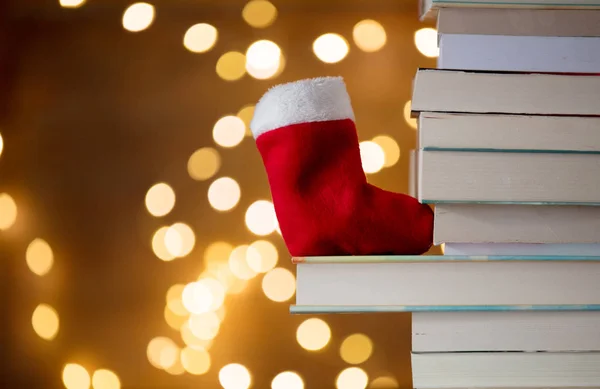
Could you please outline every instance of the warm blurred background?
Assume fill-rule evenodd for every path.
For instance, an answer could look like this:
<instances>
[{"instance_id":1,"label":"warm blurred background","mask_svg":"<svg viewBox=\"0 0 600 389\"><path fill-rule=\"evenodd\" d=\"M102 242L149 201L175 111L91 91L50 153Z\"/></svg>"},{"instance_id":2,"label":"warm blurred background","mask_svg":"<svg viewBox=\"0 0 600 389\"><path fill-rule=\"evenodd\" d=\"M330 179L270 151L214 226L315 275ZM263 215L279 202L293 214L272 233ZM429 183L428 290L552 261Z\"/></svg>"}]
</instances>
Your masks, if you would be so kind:
<instances>
[{"instance_id":1,"label":"warm blurred background","mask_svg":"<svg viewBox=\"0 0 600 389\"><path fill-rule=\"evenodd\" d=\"M389 190L408 191L408 152L416 143L415 122L408 118L411 81L418 67L435 67L436 32L417 20L417 0L155 0L148 3L120 0L7 0L0 2L0 291L1 302L0 387L14 389L223 388L227 389L376 388L410 388L410 314L291 316L287 310L294 301L295 271L277 228L264 168L247 126L255 103L271 84L325 75L344 75L356 113L364 167L370 182Z\"/></svg>"}]
</instances>

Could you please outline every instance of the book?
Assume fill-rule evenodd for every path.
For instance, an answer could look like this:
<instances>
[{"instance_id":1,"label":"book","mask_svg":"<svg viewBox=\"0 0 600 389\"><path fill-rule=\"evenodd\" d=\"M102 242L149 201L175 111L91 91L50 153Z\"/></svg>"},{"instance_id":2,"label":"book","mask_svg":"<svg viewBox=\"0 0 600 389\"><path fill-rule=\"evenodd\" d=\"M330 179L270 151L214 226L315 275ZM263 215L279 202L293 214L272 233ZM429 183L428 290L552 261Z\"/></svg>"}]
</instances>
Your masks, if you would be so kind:
<instances>
[{"instance_id":1,"label":"book","mask_svg":"<svg viewBox=\"0 0 600 389\"><path fill-rule=\"evenodd\" d=\"M434 222L434 241L435 245L452 242L457 243L531 243L564 244L572 243L585 244L600 243L600 207L572 206L507 205L471 204L436 204Z\"/></svg>"},{"instance_id":2,"label":"book","mask_svg":"<svg viewBox=\"0 0 600 389\"><path fill-rule=\"evenodd\" d=\"M588 9L582 10L563 9L559 10L554 9L496 8L443 8L439 9L437 19L437 30L439 34L461 34L494 35L572 37L600 37L600 11Z\"/></svg>"},{"instance_id":3,"label":"book","mask_svg":"<svg viewBox=\"0 0 600 389\"><path fill-rule=\"evenodd\" d=\"M418 175L418 151L412 148L409 152L409 164L408 187L408 195L418 199L417 187L418 187L417 179Z\"/></svg>"},{"instance_id":4,"label":"book","mask_svg":"<svg viewBox=\"0 0 600 389\"><path fill-rule=\"evenodd\" d=\"M560 353L538 352L503 352L447 353L413 353L411 355L413 382L413 388L418 389L465 388L585 388L600 388L600 353L594 352L568 352Z\"/></svg>"},{"instance_id":5,"label":"book","mask_svg":"<svg viewBox=\"0 0 600 389\"><path fill-rule=\"evenodd\" d=\"M600 77L592 74L559 74L518 72L496 72L429 69L419 69L414 80L411 108L412 115L416 117L419 112L498 113L539 115L600 116Z\"/></svg>"},{"instance_id":6,"label":"book","mask_svg":"<svg viewBox=\"0 0 600 389\"><path fill-rule=\"evenodd\" d=\"M600 154L548 153L432 151L419 151L419 159L418 192L420 201L424 203L490 203L505 204L510 203L596 205L600 204Z\"/></svg>"},{"instance_id":7,"label":"book","mask_svg":"<svg viewBox=\"0 0 600 389\"><path fill-rule=\"evenodd\" d=\"M443 256L399 256L377 257L334 257L297 259L297 277L296 306L358 307L373 306L438 306L459 308L466 306L519 306L523 309L530 309L534 306L556 306L575 305L584 311L600 304L600 257L517 256L509 257L464 257L460 258Z\"/></svg>"},{"instance_id":8,"label":"book","mask_svg":"<svg viewBox=\"0 0 600 389\"><path fill-rule=\"evenodd\" d=\"M439 39L439 56L437 62L439 69L481 70L488 71L554 72L571 73L600 73L600 37L560 37L458 34L440 34Z\"/></svg>"},{"instance_id":9,"label":"book","mask_svg":"<svg viewBox=\"0 0 600 389\"><path fill-rule=\"evenodd\" d=\"M466 8L464 7L475 8L528 8L551 9L600 9L600 3L596 0L579 0L566 2L563 0L532 0L526 1L504 0L419 0L419 17L421 21L436 19L438 9L445 7Z\"/></svg>"},{"instance_id":10,"label":"book","mask_svg":"<svg viewBox=\"0 0 600 389\"><path fill-rule=\"evenodd\" d=\"M465 352L488 351L549 351L553 352L572 351L600 351L600 311L557 312L543 311L491 311L487 312L412 312L412 352Z\"/></svg>"},{"instance_id":11,"label":"book","mask_svg":"<svg viewBox=\"0 0 600 389\"><path fill-rule=\"evenodd\" d=\"M426 150L499 150L544 151L563 151L600 153L600 117L545 116L484 114L454 114L430 112L424 112L419 115L418 123L419 133L419 148Z\"/></svg>"},{"instance_id":12,"label":"book","mask_svg":"<svg viewBox=\"0 0 600 389\"><path fill-rule=\"evenodd\" d=\"M588 244L567 243L561 244L533 243L463 243L445 242L444 255L459 255L474 256L485 255L492 256L497 255L501 256L520 255L534 256L541 255L574 256L591 256L600 255L600 244L596 243Z\"/></svg>"}]
</instances>

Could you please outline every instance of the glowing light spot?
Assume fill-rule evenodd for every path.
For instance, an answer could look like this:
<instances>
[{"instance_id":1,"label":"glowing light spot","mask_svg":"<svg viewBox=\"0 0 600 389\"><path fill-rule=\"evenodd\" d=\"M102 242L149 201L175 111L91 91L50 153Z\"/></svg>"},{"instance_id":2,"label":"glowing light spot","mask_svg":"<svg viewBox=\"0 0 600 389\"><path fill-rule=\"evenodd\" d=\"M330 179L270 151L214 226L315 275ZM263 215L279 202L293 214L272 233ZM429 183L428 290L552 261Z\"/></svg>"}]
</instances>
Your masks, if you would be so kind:
<instances>
[{"instance_id":1,"label":"glowing light spot","mask_svg":"<svg viewBox=\"0 0 600 389\"><path fill-rule=\"evenodd\" d=\"M185 370L183 366L180 358L178 358L178 360L170 367L164 370L168 373L168 374L176 376L181 375L185 373Z\"/></svg>"},{"instance_id":2,"label":"glowing light spot","mask_svg":"<svg viewBox=\"0 0 600 389\"><path fill-rule=\"evenodd\" d=\"M294 275L288 270L284 268L275 268L267 273L262 280L262 288L265 295L271 300L277 302L281 302L289 300L294 295L296 287L296 283Z\"/></svg>"},{"instance_id":3,"label":"glowing light spot","mask_svg":"<svg viewBox=\"0 0 600 389\"><path fill-rule=\"evenodd\" d=\"M192 315L189 320L189 327L193 335L197 338L203 340L210 340L215 338L219 332L220 328L220 321L216 313L212 312L209 312L198 315Z\"/></svg>"},{"instance_id":4,"label":"glowing light spot","mask_svg":"<svg viewBox=\"0 0 600 389\"><path fill-rule=\"evenodd\" d=\"M77 8L82 6L86 1L87 0L59 0L59 5L60 3L61 7L68 8Z\"/></svg>"},{"instance_id":5,"label":"glowing light spot","mask_svg":"<svg viewBox=\"0 0 600 389\"><path fill-rule=\"evenodd\" d=\"M373 380L369 386L369 388L374 389L388 389L399 388L399 384L398 384L397 380L392 377L384 376L377 378Z\"/></svg>"},{"instance_id":6,"label":"glowing light spot","mask_svg":"<svg viewBox=\"0 0 600 389\"><path fill-rule=\"evenodd\" d=\"M208 350L212 343L212 339L204 340L206 339L201 339L195 336L191 330L189 320L184 323L184 324L180 329L180 334L183 341L188 347L195 349L203 349Z\"/></svg>"},{"instance_id":7,"label":"glowing light spot","mask_svg":"<svg viewBox=\"0 0 600 389\"><path fill-rule=\"evenodd\" d=\"M32 315L32 326L37 335L46 340L53 340L57 336L59 329L59 318L58 314L54 308L46 304L40 304L35 309Z\"/></svg>"},{"instance_id":8,"label":"glowing light spot","mask_svg":"<svg viewBox=\"0 0 600 389\"><path fill-rule=\"evenodd\" d=\"M226 263L220 264L217 266L213 266L209 269L207 269L207 274L219 281L222 285L227 294L237 294L241 293L244 289L246 285L246 279L241 279L237 276L231 271L229 261L226 261ZM232 265L237 266L236 260L232 261ZM241 275L245 274L244 268L241 269ZM253 277L252 273L248 275L243 275L246 277L250 276ZM243 266L243 262L239 265Z\"/></svg>"},{"instance_id":9,"label":"glowing light spot","mask_svg":"<svg viewBox=\"0 0 600 389\"><path fill-rule=\"evenodd\" d=\"M120 389L121 385L120 381L117 375L113 372L109 370L104 369L100 369L95 371L92 377L92 385L93 389Z\"/></svg>"},{"instance_id":10,"label":"glowing light spot","mask_svg":"<svg viewBox=\"0 0 600 389\"><path fill-rule=\"evenodd\" d=\"M53 265L54 259L52 250L48 243L44 239L36 238L28 246L26 250L26 262L30 270L38 276L42 276L48 273L51 269Z\"/></svg>"},{"instance_id":11,"label":"glowing light spot","mask_svg":"<svg viewBox=\"0 0 600 389\"><path fill-rule=\"evenodd\" d=\"M243 77L246 71L245 65L246 61L245 59L245 55L239 52L232 51L226 53L221 56L217 62L216 67L216 71L219 76L223 79L227 81L234 81L238 80Z\"/></svg>"},{"instance_id":12,"label":"glowing light spot","mask_svg":"<svg viewBox=\"0 0 600 389\"><path fill-rule=\"evenodd\" d=\"M368 383L368 376L365 371L359 368L355 367L351 367L344 370L339 374L336 380L336 385L337 389L365 389Z\"/></svg>"},{"instance_id":13,"label":"glowing light spot","mask_svg":"<svg viewBox=\"0 0 600 389\"><path fill-rule=\"evenodd\" d=\"M240 144L245 135L245 124L238 116L225 116L217 121L213 129L213 139L220 146L228 148L234 147Z\"/></svg>"},{"instance_id":14,"label":"glowing light spot","mask_svg":"<svg viewBox=\"0 0 600 389\"><path fill-rule=\"evenodd\" d=\"M219 371L219 381L221 385L224 389L248 389L251 384L251 377L250 373L246 367L240 364L233 363L225 366Z\"/></svg>"},{"instance_id":15,"label":"glowing light spot","mask_svg":"<svg viewBox=\"0 0 600 389\"><path fill-rule=\"evenodd\" d=\"M315 40L313 44L313 51L317 58L326 63L335 63L339 62L345 58L349 51L349 46L346 40L341 35L332 33L328 33L323 35L322 35Z\"/></svg>"},{"instance_id":16,"label":"glowing light spot","mask_svg":"<svg viewBox=\"0 0 600 389\"><path fill-rule=\"evenodd\" d=\"M188 314L187 310L185 315L181 315L173 311L169 306L165 306L164 312L164 318L167 325L175 330L179 331L183 325L188 319Z\"/></svg>"},{"instance_id":17,"label":"glowing light spot","mask_svg":"<svg viewBox=\"0 0 600 389\"><path fill-rule=\"evenodd\" d=\"M176 199L174 190L166 183L159 183L152 186L148 191L145 198L145 204L147 209L150 214L156 217L161 217L167 215L174 207Z\"/></svg>"},{"instance_id":18,"label":"glowing light spot","mask_svg":"<svg viewBox=\"0 0 600 389\"><path fill-rule=\"evenodd\" d=\"M400 155L400 149L398 143L392 138L385 135L381 135L373 138L373 142L380 146L384 153L384 167L390 167L394 165L399 161Z\"/></svg>"},{"instance_id":19,"label":"glowing light spot","mask_svg":"<svg viewBox=\"0 0 600 389\"><path fill-rule=\"evenodd\" d=\"M177 352L178 348L174 341L166 337L154 337L149 343L147 349L147 357L150 363L155 367L159 369L164 369L173 364L178 354L172 355Z\"/></svg>"},{"instance_id":20,"label":"glowing light spot","mask_svg":"<svg viewBox=\"0 0 600 389\"><path fill-rule=\"evenodd\" d=\"M211 366L211 359L209 354L206 350L199 348L199 349L187 347L181 351L181 362L184 368L189 374L196 375L202 375L208 372Z\"/></svg>"},{"instance_id":21,"label":"glowing light spot","mask_svg":"<svg viewBox=\"0 0 600 389\"><path fill-rule=\"evenodd\" d=\"M181 316L186 316L188 313L183 304L181 299L185 285L181 284L175 284L168 289L166 296L166 301L167 305L172 312Z\"/></svg>"},{"instance_id":22,"label":"glowing light spot","mask_svg":"<svg viewBox=\"0 0 600 389\"><path fill-rule=\"evenodd\" d=\"M416 119L411 117L411 100L410 100L405 103L403 110L404 119L411 128L416 129L417 129L417 121Z\"/></svg>"},{"instance_id":23,"label":"glowing light spot","mask_svg":"<svg viewBox=\"0 0 600 389\"><path fill-rule=\"evenodd\" d=\"M227 264L230 256L233 249L232 245L226 242L220 241L209 244L205 250L203 255L204 259L205 267L209 269L213 269L218 268L223 264Z\"/></svg>"},{"instance_id":24,"label":"glowing light spot","mask_svg":"<svg viewBox=\"0 0 600 389\"><path fill-rule=\"evenodd\" d=\"M200 181L207 180L216 174L221 165L221 159L217 150L209 147L205 147L197 150L189 158L187 166L188 174L192 179Z\"/></svg>"},{"instance_id":25,"label":"glowing light spot","mask_svg":"<svg viewBox=\"0 0 600 389\"><path fill-rule=\"evenodd\" d=\"M196 238L194 233L190 226L184 223L179 222L172 225L166 230L164 240L166 248L170 255L177 257L184 257L191 253L195 245Z\"/></svg>"},{"instance_id":26,"label":"glowing light spot","mask_svg":"<svg viewBox=\"0 0 600 389\"><path fill-rule=\"evenodd\" d=\"M122 19L123 27L127 30L133 32L137 32L145 30L153 23L155 16L155 9L151 4L140 2L131 5L125 10Z\"/></svg>"},{"instance_id":27,"label":"glowing light spot","mask_svg":"<svg viewBox=\"0 0 600 389\"><path fill-rule=\"evenodd\" d=\"M152 240L152 248L155 255L160 259L164 261L170 261L176 258L171 254L167 248L166 243L166 234L170 227L164 226L158 229L154 234Z\"/></svg>"},{"instance_id":28,"label":"glowing light spot","mask_svg":"<svg viewBox=\"0 0 600 389\"><path fill-rule=\"evenodd\" d=\"M356 45L362 50L366 52L375 52L381 49L386 43L387 38L385 30L381 24L373 20L363 20L355 25L353 31L353 38Z\"/></svg>"},{"instance_id":29,"label":"glowing light spot","mask_svg":"<svg viewBox=\"0 0 600 389\"><path fill-rule=\"evenodd\" d=\"M244 7L242 13L243 19L251 26L255 28L264 28L273 24L277 16L277 9L273 4L265 0L250 0Z\"/></svg>"},{"instance_id":30,"label":"glowing light spot","mask_svg":"<svg viewBox=\"0 0 600 389\"><path fill-rule=\"evenodd\" d=\"M276 228L277 222L274 206L270 201L262 200L258 200L251 204L247 210L245 216L245 222L248 229L257 236L265 236L274 232Z\"/></svg>"},{"instance_id":31,"label":"glowing light spot","mask_svg":"<svg viewBox=\"0 0 600 389\"><path fill-rule=\"evenodd\" d=\"M90 388L91 383L91 379L89 373L85 368L80 365L72 363L68 363L64 368L62 374L62 378L64 386L68 389L86 389Z\"/></svg>"},{"instance_id":32,"label":"glowing light spot","mask_svg":"<svg viewBox=\"0 0 600 389\"><path fill-rule=\"evenodd\" d=\"M271 382L271 389L304 389L304 383L301 377L297 373L289 371L287 371L278 374Z\"/></svg>"},{"instance_id":33,"label":"glowing light spot","mask_svg":"<svg viewBox=\"0 0 600 389\"><path fill-rule=\"evenodd\" d=\"M327 323L320 319L312 318L306 320L299 325L296 334L296 338L301 347L309 351L315 351L323 349L329 342L331 338L331 331Z\"/></svg>"},{"instance_id":34,"label":"glowing light spot","mask_svg":"<svg viewBox=\"0 0 600 389\"><path fill-rule=\"evenodd\" d=\"M430 28L422 28L415 32L414 37L414 42L419 52L423 55L430 58L439 57L439 49L437 44L438 34L436 29Z\"/></svg>"},{"instance_id":35,"label":"glowing light spot","mask_svg":"<svg viewBox=\"0 0 600 389\"><path fill-rule=\"evenodd\" d=\"M186 285L182 293L182 301L185 308L192 314L199 314L208 312L213 304L213 297L211 291L206 284L198 282L193 282Z\"/></svg>"},{"instance_id":36,"label":"glowing light spot","mask_svg":"<svg viewBox=\"0 0 600 389\"><path fill-rule=\"evenodd\" d=\"M253 77L259 79L267 79L276 75L281 70L282 55L281 50L277 44L268 40L259 40L250 45L246 53L246 71Z\"/></svg>"},{"instance_id":37,"label":"glowing light spot","mask_svg":"<svg viewBox=\"0 0 600 389\"><path fill-rule=\"evenodd\" d=\"M243 245L235 248L231 253L229 259L229 268L232 274L238 278L244 280L248 280L256 276L257 273L251 268L248 264L247 258L249 250L253 250L247 245ZM254 253L250 255L258 255L260 254Z\"/></svg>"},{"instance_id":38,"label":"glowing light spot","mask_svg":"<svg viewBox=\"0 0 600 389\"><path fill-rule=\"evenodd\" d=\"M0 156L1 156L3 151L4 145L3 138L1 134L0 135Z\"/></svg>"},{"instance_id":39,"label":"glowing light spot","mask_svg":"<svg viewBox=\"0 0 600 389\"><path fill-rule=\"evenodd\" d=\"M240 109L236 116L242 120L244 122L245 126L245 135L247 136L251 136L252 134L250 128L250 124L252 120L254 114L255 106L253 105L247 105Z\"/></svg>"},{"instance_id":40,"label":"glowing light spot","mask_svg":"<svg viewBox=\"0 0 600 389\"><path fill-rule=\"evenodd\" d=\"M185 33L183 41L185 48L194 53L203 53L208 51L213 48L217 41L218 37L218 31L214 26L204 23L200 23L192 26Z\"/></svg>"},{"instance_id":41,"label":"glowing light spot","mask_svg":"<svg viewBox=\"0 0 600 389\"><path fill-rule=\"evenodd\" d=\"M248 250L247 255L247 261L250 268L257 273L266 273L275 267L278 261L278 252L275 246L271 242L264 240L259 240L254 242L250 246L251 250Z\"/></svg>"},{"instance_id":42,"label":"glowing light spot","mask_svg":"<svg viewBox=\"0 0 600 389\"><path fill-rule=\"evenodd\" d=\"M208 199L211 206L218 211L228 211L234 208L239 202L241 195L241 190L239 184L233 179L229 177L221 177L213 182L209 187L208 192Z\"/></svg>"},{"instance_id":43,"label":"glowing light spot","mask_svg":"<svg viewBox=\"0 0 600 389\"><path fill-rule=\"evenodd\" d=\"M359 143L360 150L360 154L363 168L364 172L368 174L372 174L378 172L383 168L385 160L385 155L383 149L377 143L370 141L365 141Z\"/></svg>"},{"instance_id":44,"label":"glowing light spot","mask_svg":"<svg viewBox=\"0 0 600 389\"><path fill-rule=\"evenodd\" d=\"M17 206L15 202L11 196L5 193L0 193L0 230L6 230L13 226L16 220L17 216Z\"/></svg>"},{"instance_id":45,"label":"glowing light spot","mask_svg":"<svg viewBox=\"0 0 600 389\"><path fill-rule=\"evenodd\" d=\"M340 348L340 354L342 359L349 364L359 364L364 362L369 359L373 351L373 344L369 337L363 334L353 334L344 339Z\"/></svg>"}]
</instances>

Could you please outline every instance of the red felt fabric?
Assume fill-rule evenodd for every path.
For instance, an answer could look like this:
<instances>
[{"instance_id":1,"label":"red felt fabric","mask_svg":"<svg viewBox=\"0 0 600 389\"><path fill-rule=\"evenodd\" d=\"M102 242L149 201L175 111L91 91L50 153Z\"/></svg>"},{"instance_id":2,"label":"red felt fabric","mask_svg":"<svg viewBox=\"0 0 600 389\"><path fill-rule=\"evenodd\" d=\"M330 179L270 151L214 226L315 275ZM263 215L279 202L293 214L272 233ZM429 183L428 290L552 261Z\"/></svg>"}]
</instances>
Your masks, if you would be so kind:
<instances>
[{"instance_id":1,"label":"red felt fabric","mask_svg":"<svg viewBox=\"0 0 600 389\"><path fill-rule=\"evenodd\" d=\"M381 254L398 255L422 254L431 247L433 236L433 212L429 206L421 204L413 197L383 190L367 183L361 162L358 139L354 122L350 119L296 124L269 131L258 136L256 142L266 169L274 205L283 238L291 256L373 255Z\"/></svg>"}]
</instances>

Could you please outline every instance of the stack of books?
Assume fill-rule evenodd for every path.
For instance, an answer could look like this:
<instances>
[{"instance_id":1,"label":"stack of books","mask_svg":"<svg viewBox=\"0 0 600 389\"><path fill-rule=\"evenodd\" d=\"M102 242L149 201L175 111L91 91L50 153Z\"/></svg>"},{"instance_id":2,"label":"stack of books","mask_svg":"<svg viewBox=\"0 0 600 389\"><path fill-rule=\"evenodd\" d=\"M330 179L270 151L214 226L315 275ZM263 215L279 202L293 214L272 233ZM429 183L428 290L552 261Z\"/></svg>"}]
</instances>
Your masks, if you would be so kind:
<instances>
[{"instance_id":1,"label":"stack of books","mask_svg":"<svg viewBox=\"0 0 600 389\"><path fill-rule=\"evenodd\" d=\"M437 69L418 69L413 85L412 112L418 118L419 142L412 171L414 196L435 207L434 241L445 244L445 255L292 258L297 265L296 305L291 307L292 314L412 312L413 324L412 364L414 388L600 388L600 75L600 17L600 0L568 2L533 0L523 3L499 0L455 1L428 0L422 17L438 16L440 55ZM550 2L565 9L544 9Z\"/></svg>"},{"instance_id":2,"label":"stack of books","mask_svg":"<svg viewBox=\"0 0 600 389\"><path fill-rule=\"evenodd\" d=\"M495 275L488 280L483 273L468 273L455 264L464 281L459 288L478 297L481 306L442 312L418 312L413 314L413 379L415 388L484 387L561 387L600 387L600 289L597 277L600 273L600 87L600 9L600 2L502 1L431 1L423 16L437 12L440 54L437 69L419 69L413 84L412 111L418 117L419 139L413 186L420 201L435 205L434 242L445 245L444 258L462 256L469 261L489 259L479 267Z\"/></svg>"}]
</instances>

